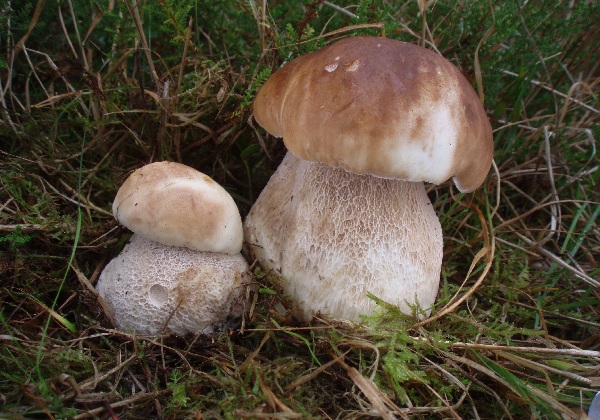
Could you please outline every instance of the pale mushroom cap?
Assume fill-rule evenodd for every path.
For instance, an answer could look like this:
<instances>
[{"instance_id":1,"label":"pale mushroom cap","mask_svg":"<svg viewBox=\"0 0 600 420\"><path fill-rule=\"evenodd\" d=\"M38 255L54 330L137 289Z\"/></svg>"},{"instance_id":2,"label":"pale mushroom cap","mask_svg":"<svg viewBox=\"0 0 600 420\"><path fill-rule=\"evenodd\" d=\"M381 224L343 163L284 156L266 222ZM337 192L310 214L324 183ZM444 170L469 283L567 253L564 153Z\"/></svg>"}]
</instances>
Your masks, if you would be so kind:
<instances>
[{"instance_id":1,"label":"pale mushroom cap","mask_svg":"<svg viewBox=\"0 0 600 420\"><path fill-rule=\"evenodd\" d=\"M187 247L194 250L234 254L240 252L243 238L242 223L238 208L228 192L208 176L194 169L182 164L171 162L156 162L147 165L133 172L120 188L113 203L113 214L117 221L136 233L151 240L167 245Z\"/></svg>"},{"instance_id":2,"label":"pale mushroom cap","mask_svg":"<svg viewBox=\"0 0 600 420\"><path fill-rule=\"evenodd\" d=\"M347 38L294 60L272 75L257 94L253 107L255 120L274 136L282 137L288 149L302 159L321 162L359 174L371 174L379 177L440 183L453 176L458 189L465 192L474 190L482 184L491 166L493 147L491 126L478 96L470 84L455 66L438 54L416 45L378 37Z\"/></svg>"},{"instance_id":3,"label":"pale mushroom cap","mask_svg":"<svg viewBox=\"0 0 600 420\"><path fill-rule=\"evenodd\" d=\"M220 331L229 320L241 315L243 285L248 282L247 263L241 255L195 251L187 248L163 245L134 234L122 252L104 268L97 285L98 293L107 305L116 324L121 329L144 335L154 335L161 332L178 334L197 333L209 334Z\"/></svg>"}]
</instances>

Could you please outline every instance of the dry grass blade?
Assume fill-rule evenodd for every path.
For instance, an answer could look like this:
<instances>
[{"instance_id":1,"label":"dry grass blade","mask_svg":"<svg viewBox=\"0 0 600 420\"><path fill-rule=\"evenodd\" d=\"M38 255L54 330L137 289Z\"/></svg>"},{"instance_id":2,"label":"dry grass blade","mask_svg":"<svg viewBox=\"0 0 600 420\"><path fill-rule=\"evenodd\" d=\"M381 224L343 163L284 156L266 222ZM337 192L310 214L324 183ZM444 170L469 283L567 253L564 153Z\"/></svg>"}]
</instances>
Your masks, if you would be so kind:
<instances>
[{"instance_id":1,"label":"dry grass blade","mask_svg":"<svg viewBox=\"0 0 600 420\"><path fill-rule=\"evenodd\" d=\"M363 393L371 403L379 416L384 419L389 420L394 420L395 417L388 407L395 411L404 419L409 419L398 406L391 401L389 397L385 393L381 392L375 383L364 376L354 368L348 365L338 356L330 352L330 356L345 369L347 374L354 383Z\"/></svg>"},{"instance_id":2,"label":"dry grass blade","mask_svg":"<svg viewBox=\"0 0 600 420\"><path fill-rule=\"evenodd\" d=\"M297 378L293 382L286 386L286 391L292 391L297 388L309 382L338 362L338 361L343 359L350 351L350 349L339 357L324 364L316 368L309 373Z\"/></svg>"},{"instance_id":3,"label":"dry grass blade","mask_svg":"<svg viewBox=\"0 0 600 420\"><path fill-rule=\"evenodd\" d=\"M38 0L35 10L26 32L19 40L15 45L14 50L16 54L23 49L25 43L30 36L33 30L37 24L40 18L45 6L47 0Z\"/></svg>"},{"instance_id":4,"label":"dry grass blade","mask_svg":"<svg viewBox=\"0 0 600 420\"><path fill-rule=\"evenodd\" d=\"M512 232L517 236L524 242L531 247L535 249L542 255L556 263L562 267L573 273L574 275L595 288L600 289L600 281L597 280L591 277L577 268L572 266L568 264L562 259L538 244L536 242L517 232Z\"/></svg>"},{"instance_id":5,"label":"dry grass blade","mask_svg":"<svg viewBox=\"0 0 600 420\"><path fill-rule=\"evenodd\" d=\"M112 410L118 409L118 408L130 406L141 401L148 400L154 400L171 392L168 390L159 391L148 393L146 392L138 393L126 399L117 402L111 403L106 406L101 407L89 410L84 413L76 415L71 418L74 420L80 420L90 418L95 418L99 415L106 411L113 412Z\"/></svg>"},{"instance_id":6,"label":"dry grass blade","mask_svg":"<svg viewBox=\"0 0 600 420\"><path fill-rule=\"evenodd\" d=\"M576 99L570 98L568 94L565 94L553 88L548 86L543 82L534 79L529 82L534 85L539 86L551 92L556 95L566 99L596 114L600 115L600 110L597 109L583 102ZM508 70L503 70L503 73L515 77L519 77L518 74Z\"/></svg>"},{"instance_id":7,"label":"dry grass blade","mask_svg":"<svg viewBox=\"0 0 600 420\"><path fill-rule=\"evenodd\" d=\"M479 42L475 51L474 64L474 68L477 85L477 89L481 103L485 103L485 97L483 87L482 75L480 62L479 55L481 48L484 44L494 32L495 30L496 23L495 19L494 8L490 0L488 0L488 7L491 13L492 19L492 24L490 28L485 32Z\"/></svg>"},{"instance_id":8,"label":"dry grass blade","mask_svg":"<svg viewBox=\"0 0 600 420\"><path fill-rule=\"evenodd\" d=\"M95 389L102 382L110 378L117 373L122 371L136 360L137 356L134 355L121 362L111 369L105 372L96 374L88 379L79 382L77 387L74 387L60 396L64 400L68 400L75 397L79 394L86 393Z\"/></svg>"},{"instance_id":9,"label":"dry grass blade","mask_svg":"<svg viewBox=\"0 0 600 420\"><path fill-rule=\"evenodd\" d=\"M471 296L472 296L485 279L492 266L495 249L495 237L492 233L490 240L490 232L487 221L482 212L477 206L472 206L479 217L481 223L484 246L475 256L467 273L464 280L463 285L466 283L476 266L482 258L486 257L486 264L482 272L470 289L461 296L457 298L458 290L454 297L442 308L434 315L426 319L415 324L413 328L418 328L433 322L454 311Z\"/></svg>"},{"instance_id":10,"label":"dry grass blade","mask_svg":"<svg viewBox=\"0 0 600 420\"><path fill-rule=\"evenodd\" d=\"M540 363L506 352L496 351L495 354L522 366L532 369L545 374L551 372L572 380L588 385L591 385L591 380L583 377L574 373L559 369Z\"/></svg>"},{"instance_id":11,"label":"dry grass blade","mask_svg":"<svg viewBox=\"0 0 600 420\"><path fill-rule=\"evenodd\" d=\"M381 30L384 37L385 35L385 28L384 24L380 23L375 23L371 24L365 24L353 25L342 28L332 31L326 33L318 36L309 40L299 42L294 44L290 44L279 46L275 49L281 49L288 48L295 45L301 45L309 42L313 42L320 39L325 38L344 33L361 29L377 28Z\"/></svg>"},{"instance_id":12,"label":"dry grass blade","mask_svg":"<svg viewBox=\"0 0 600 420\"><path fill-rule=\"evenodd\" d=\"M138 33L139 39L142 43L143 49L146 56L147 60L156 89L160 89L161 86L151 53L143 28L139 12L139 6L136 0L125 0L125 3L134 22Z\"/></svg>"},{"instance_id":13,"label":"dry grass blade","mask_svg":"<svg viewBox=\"0 0 600 420\"><path fill-rule=\"evenodd\" d=\"M271 336L271 332L267 331L260 343L258 347L253 351L250 354L242 364L240 365L239 370L243 372L251 365L253 364L254 360L258 355L265 344L269 339Z\"/></svg>"},{"instance_id":14,"label":"dry grass blade","mask_svg":"<svg viewBox=\"0 0 600 420\"><path fill-rule=\"evenodd\" d=\"M469 348L493 351L497 350L500 351L523 352L529 352L538 354L561 355L584 358L595 358L600 360L600 351L566 348L556 348L534 347L513 346L499 345L493 345L474 343L448 342L452 347L461 348Z\"/></svg>"},{"instance_id":15,"label":"dry grass blade","mask_svg":"<svg viewBox=\"0 0 600 420\"><path fill-rule=\"evenodd\" d=\"M295 413L281 401L265 383L261 375L256 373L259 383L260 388L264 395L268 404L276 413L281 412L286 413L287 416L292 416L288 418L298 418L302 417L299 413Z\"/></svg>"},{"instance_id":16,"label":"dry grass blade","mask_svg":"<svg viewBox=\"0 0 600 420\"><path fill-rule=\"evenodd\" d=\"M362 350L365 349L370 351L375 354L375 358L370 369L372 372L369 378L370 380L374 380L380 361L381 355L380 351L375 344L368 341L356 338L354 339L348 339L343 341L339 346L348 346L352 349L358 349Z\"/></svg>"}]
</instances>

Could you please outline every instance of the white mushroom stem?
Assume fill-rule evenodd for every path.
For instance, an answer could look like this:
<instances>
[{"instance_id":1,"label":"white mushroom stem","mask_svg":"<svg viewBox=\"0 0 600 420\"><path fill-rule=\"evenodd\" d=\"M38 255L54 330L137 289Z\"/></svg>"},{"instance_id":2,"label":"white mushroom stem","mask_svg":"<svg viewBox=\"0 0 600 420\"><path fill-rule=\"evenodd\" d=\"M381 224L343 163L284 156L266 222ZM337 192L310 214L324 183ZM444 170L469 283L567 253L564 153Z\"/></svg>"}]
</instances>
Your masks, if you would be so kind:
<instances>
[{"instance_id":1,"label":"white mushroom stem","mask_svg":"<svg viewBox=\"0 0 600 420\"><path fill-rule=\"evenodd\" d=\"M241 317L244 286L249 283L248 265L240 253L232 254L198 251L182 247L164 245L134 234L122 252L106 266L101 274L97 287L99 295L106 303L117 326L121 329L143 335L200 333L209 334L226 329L228 321Z\"/></svg>"},{"instance_id":2,"label":"white mushroom stem","mask_svg":"<svg viewBox=\"0 0 600 420\"><path fill-rule=\"evenodd\" d=\"M289 153L270 180L251 210L245 222L245 241L249 251L263 266L277 275L283 289L298 305L297 318L307 322L317 313L329 318L360 322L360 315L372 314L375 304L367 295L371 293L389 303L398 305L403 312L411 313L410 305L418 304L426 310L433 305L437 293L443 252L443 243L441 226L422 183L378 178L367 175L358 175L320 163L304 161Z\"/></svg>"}]
</instances>

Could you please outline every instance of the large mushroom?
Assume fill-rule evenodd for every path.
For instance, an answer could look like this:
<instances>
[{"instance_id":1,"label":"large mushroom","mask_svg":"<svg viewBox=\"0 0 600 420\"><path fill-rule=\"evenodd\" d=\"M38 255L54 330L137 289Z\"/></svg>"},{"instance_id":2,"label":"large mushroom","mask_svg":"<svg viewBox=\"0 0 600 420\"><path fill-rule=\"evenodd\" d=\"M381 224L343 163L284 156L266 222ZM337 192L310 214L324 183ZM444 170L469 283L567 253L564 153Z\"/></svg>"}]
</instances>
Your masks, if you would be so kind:
<instances>
[{"instance_id":1,"label":"large mushroom","mask_svg":"<svg viewBox=\"0 0 600 420\"><path fill-rule=\"evenodd\" d=\"M105 267L98 281L97 290L116 325L121 329L143 335L200 333L209 334L219 331L241 314L244 285L249 282L248 265L240 253L243 239L241 218L235 202L225 190L208 176L182 164L170 162L155 162L133 172L121 187L113 204L113 213L116 219L135 233L122 252Z\"/></svg>"},{"instance_id":2,"label":"large mushroom","mask_svg":"<svg viewBox=\"0 0 600 420\"><path fill-rule=\"evenodd\" d=\"M476 92L455 66L438 54L411 44L378 37L357 37L342 40L292 61L273 74L259 91L253 104L255 120L271 134L282 138L289 152L253 206L244 224L246 246L250 255L275 275L283 289L297 304L297 318L307 321L315 315L358 322L361 314L372 313L374 301L368 297L368 292L410 313L415 304L426 310L433 306L438 290L443 251L442 229L422 181L439 184L452 177L461 192L473 191L483 183L491 165L493 146L491 126Z\"/></svg>"}]
</instances>

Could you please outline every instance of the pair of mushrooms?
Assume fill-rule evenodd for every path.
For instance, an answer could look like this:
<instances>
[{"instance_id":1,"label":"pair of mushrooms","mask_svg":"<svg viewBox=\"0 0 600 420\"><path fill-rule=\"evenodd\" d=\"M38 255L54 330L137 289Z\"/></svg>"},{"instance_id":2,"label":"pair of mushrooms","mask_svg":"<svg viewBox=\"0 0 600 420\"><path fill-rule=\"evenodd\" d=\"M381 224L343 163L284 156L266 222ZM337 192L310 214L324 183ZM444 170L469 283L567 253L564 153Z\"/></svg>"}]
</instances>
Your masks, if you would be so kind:
<instances>
[{"instance_id":1,"label":"pair of mushrooms","mask_svg":"<svg viewBox=\"0 0 600 420\"><path fill-rule=\"evenodd\" d=\"M283 291L296 302L296 317L307 322L315 315L358 322L361 316L373 312L375 302L368 297L370 293L408 313L417 305L426 310L432 307L438 290L443 251L441 226L422 182L441 183L452 177L461 192L473 191L483 183L491 165L493 146L491 127L477 94L455 66L438 54L414 45L379 37L356 37L342 40L292 61L273 74L258 92L253 106L255 120L273 136L282 138L289 152L253 206L244 223L244 240L248 255L274 274ZM169 302L169 319L149 320L150 313L141 311L135 316L153 327L143 331L153 331L166 324L174 333L192 331L190 322L183 329L172 326L174 318L198 317L202 305L187 304L187 295L206 293L186 281L195 276L190 253L176 259L181 268L176 276L187 279L176 298L172 296L174 280L153 292L153 284L137 300ZM149 262L168 253L166 248L148 253L164 236L147 233L166 225L162 215L177 211L168 207L155 213L142 233L127 223L123 210L126 197L119 192L113 211L118 220L130 227L136 234L121 256L124 265L132 266L143 257ZM182 242L167 240L165 245L188 246L198 240L209 245L225 239L225 231L209 236L195 228L209 220L192 218L180 223L177 230L189 233ZM239 288L245 264L236 256L235 268L229 268L221 297ZM231 304L214 298L220 310L209 312L224 323L224 314L231 310ZM133 199L137 206L152 207L162 199L153 196ZM103 273L98 288L100 292L118 286L118 273L109 287ZM236 239L235 244L224 248L230 254L238 253L242 243ZM133 325L132 317L121 320L115 315L118 326ZM193 315L178 315L185 305ZM104 272L116 271L111 262ZM204 205L200 199L188 208ZM212 324L205 322L204 329L209 332ZM137 254L126 261L128 252Z\"/></svg>"}]
</instances>

